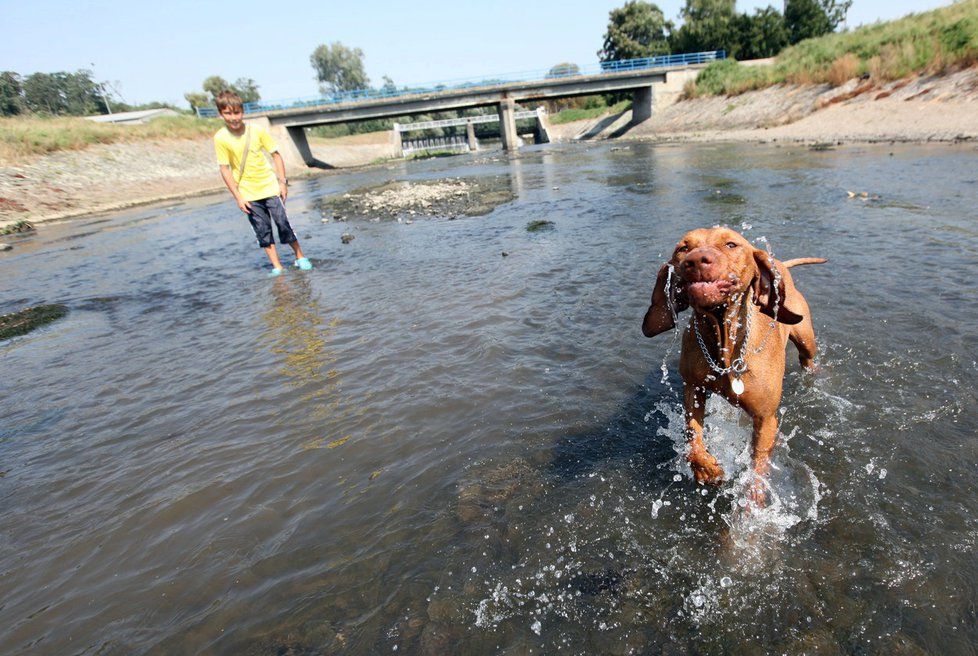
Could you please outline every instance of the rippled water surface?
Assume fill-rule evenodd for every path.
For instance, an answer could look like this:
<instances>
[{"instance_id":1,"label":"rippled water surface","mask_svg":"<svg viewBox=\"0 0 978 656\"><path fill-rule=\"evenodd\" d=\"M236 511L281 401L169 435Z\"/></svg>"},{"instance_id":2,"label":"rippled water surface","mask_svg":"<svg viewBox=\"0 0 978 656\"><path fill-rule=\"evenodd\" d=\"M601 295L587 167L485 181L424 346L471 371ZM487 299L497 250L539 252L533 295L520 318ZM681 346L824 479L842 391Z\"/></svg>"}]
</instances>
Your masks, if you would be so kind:
<instances>
[{"instance_id":1,"label":"rippled water surface","mask_svg":"<svg viewBox=\"0 0 978 656\"><path fill-rule=\"evenodd\" d=\"M971 654L978 637L976 341L978 337L978 153L974 146L847 147L825 152L751 145L550 145L522 150L518 157L484 154L324 176L295 185L289 212L316 269L269 280L245 219L223 195L44 227L0 257L0 313L47 301L67 304L68 317L0 347L0 654L684 654ZM750 426L725 404L711 401L707 439L734 479L719 491L694 486L683 462L677 345L670 334L644 340L639 329L657 268L685 230L722 223L769 242L777 257L824 256L831 264L797 269L794 278L812 306L823 371L803 376L791 347L769 510L739 513ZM475 177L510 186L515 198L485 216L323 224L324 198L375 183ZM554 221L553 231L526 232L534 220Z\"/></svg>"}]
</instances>

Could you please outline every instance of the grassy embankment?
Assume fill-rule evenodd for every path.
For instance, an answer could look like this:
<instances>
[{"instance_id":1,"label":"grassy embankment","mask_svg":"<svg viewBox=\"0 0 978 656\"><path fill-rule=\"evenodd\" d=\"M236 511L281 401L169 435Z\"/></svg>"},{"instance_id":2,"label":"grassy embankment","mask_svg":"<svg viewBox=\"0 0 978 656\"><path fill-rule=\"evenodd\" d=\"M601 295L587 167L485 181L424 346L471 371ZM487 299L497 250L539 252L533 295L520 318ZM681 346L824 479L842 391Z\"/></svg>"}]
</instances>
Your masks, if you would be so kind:
<instances>
[{"instance_id":1,"label":"grassy embankment","mask_svg":"<svg viewBox=\"0 0 978 656\"><path fill-rule=\"evenodd\" d=\"M551 124L561 124L576 121L596 118L607 113L612 114L620 113L630 108L631 104L631 100L624 100L610 106L604 106L585 108L576 108L566 109L550 115L549 120Z\"/></svg>"},{"instance_id":2,"label":"grassy embankment","mask_svg":"<svg viewBox=\"0 0 978 656\"><path fill-rule=\"evenodd\" d=\"M190 115L161 117L142 125L116 125L97 123L77 117L13 117L0 119L0 163L15 163L25 158L63 150L80 150L92 145L163 139L194 139L212 135L223 123L218 119L202 119Z\"/></svg>"},{"instance_id":3,"label":"grassy embankment","mask_svg":"<svg viewBox=\"0 0 978 656\"><path fill-rule=\"evenodd\" d=\"M978 0L963 0L956 4L890 21L861 27L852 31L832 34L803 41L782 51L770 66L745 67L732 60L717 62L704 69L695 82L687 84L684 96L689 97L708 95L733 95L782 83L799 84L827 83L838 86L855 77L868 74L873 83L889 82L917 74L938 74L966 67L978 63Z\"/></svg>"}]
</instances>

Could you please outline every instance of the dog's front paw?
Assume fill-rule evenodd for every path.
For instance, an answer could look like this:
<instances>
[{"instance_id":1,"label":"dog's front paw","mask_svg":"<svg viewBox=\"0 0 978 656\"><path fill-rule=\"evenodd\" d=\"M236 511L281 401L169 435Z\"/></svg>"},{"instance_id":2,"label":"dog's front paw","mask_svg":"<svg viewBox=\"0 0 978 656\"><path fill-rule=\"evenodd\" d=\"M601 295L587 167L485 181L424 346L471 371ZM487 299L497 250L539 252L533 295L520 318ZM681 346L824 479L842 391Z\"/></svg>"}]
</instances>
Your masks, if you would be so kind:
<instances>
[{"instance_id":1,"label":"dog's front paw","mask_svg":"<svg viewBox=\"0 0 978 656\"><path fill-rule=\"evenodd\" d=\"M695 449L690 452L687 458L697 483L716 485L722 484L724 480L724 471L716 459L709 452L704 449Z\"/></svg>"}]
</instances>

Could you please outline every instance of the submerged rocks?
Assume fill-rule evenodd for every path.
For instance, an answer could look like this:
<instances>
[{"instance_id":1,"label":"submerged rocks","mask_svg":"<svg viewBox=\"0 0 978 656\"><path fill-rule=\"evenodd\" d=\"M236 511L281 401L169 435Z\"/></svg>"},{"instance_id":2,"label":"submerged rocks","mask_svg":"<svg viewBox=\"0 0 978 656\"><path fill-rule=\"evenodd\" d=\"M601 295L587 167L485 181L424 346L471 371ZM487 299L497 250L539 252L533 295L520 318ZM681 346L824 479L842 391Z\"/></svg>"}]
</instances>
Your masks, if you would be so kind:
<instances>
[{"instance_id":1,"label":"submerged rocks","mask_svg":"<svg viewBox=\"0 0 978 656\"><path fill-rule=\"evenodd\" d=\"M343 233L341 236L341 242L344 244L348 244L355 239L355 236L349 233Z\"/></svg>"},{"instance_id":2,"label":"submerged rocks","mask_svg":"<svg viewBox=\"0 0 978 656\"><path fill-rule=\"evenodd\" d=\"M51 304L32 307L16 312L0 316L0 341L24 334L63 317L67 314L68 310L66 306L59 304Z\"/></svg>"},{"instance_id":3,"label":"submerged rocks","mask_svg":"<svg viewBox=\"0 0 978 656\"><path fill-rule=\"evenodd\" d=\"M535 220L528 223L526 227L526 232L538 232L554 230L557 227L553 221L545 220Z\"/></svg>"},{"instance_id":4,"label":"submerged rocks","mask_svg":"<svg viewBox=\"0 0 978 656\"><path fill-rule=\"evenodd\" d=\"M455 178L420 182L391 182L377 187L367 188L325 199L324 203L329 205L335 219L345 214L377 221L384 219L401 221L408 217L441 217L453 219L460 215L475 216L486 214L499 205L511 201L515 197L506 180L497 178L465 180ZM410 224L411 220L403 220L404 224Z\"/></svg>"}]
</instances>

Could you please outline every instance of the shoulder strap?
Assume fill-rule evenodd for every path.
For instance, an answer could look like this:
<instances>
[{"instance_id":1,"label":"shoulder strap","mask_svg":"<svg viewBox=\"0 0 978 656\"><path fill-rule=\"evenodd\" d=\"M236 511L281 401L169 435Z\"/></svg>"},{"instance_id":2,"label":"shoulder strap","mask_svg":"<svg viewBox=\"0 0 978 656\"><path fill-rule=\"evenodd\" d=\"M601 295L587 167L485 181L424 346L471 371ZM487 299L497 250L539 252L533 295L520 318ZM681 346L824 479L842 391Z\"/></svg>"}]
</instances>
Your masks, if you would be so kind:
<instances>
[{"instance_id":1,"label":"shoulder strap","mask_svg":"<svg viewBox=\"0 0 978 656\"><path fill-rule=\"evenodd\" d=\"M250 148L251 132L247 124L245 127L245 140L243 153L239 165L238 181L240 182L243 176Z\"/></svg>"}]
</instances>

